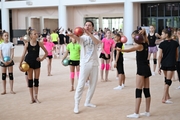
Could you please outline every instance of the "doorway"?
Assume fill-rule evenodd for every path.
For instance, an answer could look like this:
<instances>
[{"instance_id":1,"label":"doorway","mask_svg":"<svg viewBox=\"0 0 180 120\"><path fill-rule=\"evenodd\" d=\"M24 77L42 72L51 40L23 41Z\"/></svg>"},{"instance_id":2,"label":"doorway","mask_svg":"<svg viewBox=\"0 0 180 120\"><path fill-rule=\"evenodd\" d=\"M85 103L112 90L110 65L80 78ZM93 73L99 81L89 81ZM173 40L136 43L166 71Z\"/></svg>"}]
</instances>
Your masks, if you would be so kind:
<instances>
[{"instance_id":1,"label":"doorway","mask_svg":"<svg viewBox=\"0 0 180 120\"><path fill-rule=\"evenodd\" d=\"M161 35L162 30L166 28L171 27L171 28L174 27L173 22L173 18L171 17L167 17L163 18L158 18L157 21L157 27L158 25L157 30L158 34Z\"/></svg>"},{"instance_id":2,"label":"doorway","mask_svg":"<svg viewBox=\"0 0 180 120\"><path fill-rule=\"evenodd\" d=\"M158 34L161 35L162 30L165 28L164 23L164 19L158 19L157 23L158 21L157 26L158 26L157 29Z\"/></svg>"}]
</instances>

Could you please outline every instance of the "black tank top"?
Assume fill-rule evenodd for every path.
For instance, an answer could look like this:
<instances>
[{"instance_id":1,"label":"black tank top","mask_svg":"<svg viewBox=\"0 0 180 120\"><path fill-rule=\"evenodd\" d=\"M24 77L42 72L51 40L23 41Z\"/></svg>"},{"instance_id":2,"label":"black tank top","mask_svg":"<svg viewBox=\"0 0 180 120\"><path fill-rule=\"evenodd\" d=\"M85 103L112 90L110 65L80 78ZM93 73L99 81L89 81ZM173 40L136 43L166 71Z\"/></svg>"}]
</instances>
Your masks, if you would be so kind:
<instances>
[{"instance_id":1,"label":"black tank top","mask_svg":"<svg viewBox=\"0 0 180 120\"><path fill-rule=\"evenodd\" d=\"M64 34L59 34L59 36L60 42L64 42Z\"/></svg>"},{"instance_id":2,"label":"black tank top","mask_svg":"<svg viewBox=\"0 0 180 120\"><path fill-rule=\"evenodd\" d=\"M141 51L136 51L136 56L137 66L141 65L145 65L148 64L148 60L147 62L148 56L148 43L142 43L143 47L143 50Z\"/></svg>"},{"instance_id":3,"label":"black tank top","mask_svg":"<svg viewBox=\"0 0 180 120\"><path fill-rule=\"evenodd\" d=\"M28 42L27 52L28 50L28 52L26 56L25 61L36 61L37 57L39 57L39 52L40 48L38 40L36 46L31 46L30 42Z\"/></svg>"},{"instance_id":4,"label":"black tank top","mask_svg":"<svg viewBox=\"0 0 180 120\"><path fill-rule=\"evenodd\" d=\"M153 47L157 45L155 43L156 39L155 32L151 37L150 32L148 35L149 47Z\"/></svg>"},{"instance_id":5,"label":"black tank top","mask_svg":"<svg viewBox=\"0 0 180 120\"><path fill-rule=\"evenodd\" d=\"M65 36L66 40L67 45L69 42L69 36L65 35L67 36Z\"/></svg>"}]
</instances>

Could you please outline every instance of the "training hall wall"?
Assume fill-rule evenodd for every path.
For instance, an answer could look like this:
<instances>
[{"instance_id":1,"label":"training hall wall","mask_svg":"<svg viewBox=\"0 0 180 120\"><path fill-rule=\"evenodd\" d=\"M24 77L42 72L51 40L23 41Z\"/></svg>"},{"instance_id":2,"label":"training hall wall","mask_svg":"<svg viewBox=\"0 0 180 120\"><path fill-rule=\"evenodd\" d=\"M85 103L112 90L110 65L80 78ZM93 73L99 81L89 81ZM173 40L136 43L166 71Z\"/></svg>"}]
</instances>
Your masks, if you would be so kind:
<instances>
[{"instance_id":1,"label":"training hall wall","mask_svg":"<svg viewBox=\"0 0 180 120\"><path fill-rule=\"evenodd\" d=\"M52 30L57 28L57 27L62 25L58 25L58 19L59 15L58 11L58 7L48 7L44 8L39 7L41 8L28 8L16 9L12 9L12 29L26 29L30 26L40 32L42 28L41 27L41 22L44 22L42 23L44 27L44 28L48 28ZM124 15L124 4L104 4L102 5L95 5L75 6L67 6L67 24L69 28L73 28L77 26L83 26L85 16L86 17L100 17L98 18L107 17L123 17ZM133 20L134 24L133 28L135 29L140 23L140 10L139 3L133 3L133 12L134 18Z\"/></svg>"}]
</instances>

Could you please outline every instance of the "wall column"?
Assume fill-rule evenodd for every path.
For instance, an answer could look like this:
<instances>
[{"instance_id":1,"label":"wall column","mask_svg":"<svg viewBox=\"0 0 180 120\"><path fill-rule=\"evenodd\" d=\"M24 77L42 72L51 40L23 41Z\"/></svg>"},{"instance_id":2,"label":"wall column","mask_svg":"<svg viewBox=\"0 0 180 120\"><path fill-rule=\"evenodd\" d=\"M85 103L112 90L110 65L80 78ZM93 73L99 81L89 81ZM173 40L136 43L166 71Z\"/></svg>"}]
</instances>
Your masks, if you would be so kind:
<instances>
[{"instance_id":1,"label":"wall column","mask_svg":"<svg viewBox=\"0 0 180 120\"><path fill-rule=\"evenodd\" d=\"M26 25L26 29L28 29L31 25L31 17L25 17Z\"/></svg>"},{"instance_id":2,"label":"wall column","mask_svg":"<svg viewBox=\"0 0 180 120\"><path fill-rule=\"evenodd\" d=\"M103 18L100 14L99 19L99 29L100 27L103 31ZM98 28L97 32L99 30Z\"/></svg>"},{"instance_id":3,"label":"wall column","mask_svg":"<svg viewBox=\"0 0 180 120\"><path fill-rule=\"evenodd\" d=\"M124 28L124 35L126 36L128 40L126 44L133 44L133 40L132 39L131 34L133 31L133 18L134 20L133 13L133 2L132 4L131 0L125 0L124 5L124 21L123 19L124 23L124 26L123 24Z\"/></svg>"},{"instance_id":4,"label":"wall column","mask_svg":"<svg viewBox=\"0 0 180 120\"><path fill-rule=\"evenodd\" d=\"M67 28L67 10L66 6L61 3L62 0L59 0L58 12L59 16L58 23L59 29L61 27L65 30L67 30L68 26Z\"/></svg>"},{"instance_id":5,"label":"wall column","mask_svg":"<svg viewBox=\"0 0 180 120\"><path fill-rule=\"evenodd\" d=\"M3 4L5 3L5 0L1 0L1 12L2 26L2 30L4 30L8 32L10 32L10 30L9 23L10 25L9 18L9 9L5 8ZM10 38L10 37L9 36L9 38Z\"/></svg>"},{"instance_id":6,"label":"wall column","mask_svg":"<svg viewBox=\"0 0 180 120\"><path fill-rule=\"evenodd\" d=\"M40 33L42 34L43 33L44 25L44 17L40 16Z\"/></svg>"}]
</instances>

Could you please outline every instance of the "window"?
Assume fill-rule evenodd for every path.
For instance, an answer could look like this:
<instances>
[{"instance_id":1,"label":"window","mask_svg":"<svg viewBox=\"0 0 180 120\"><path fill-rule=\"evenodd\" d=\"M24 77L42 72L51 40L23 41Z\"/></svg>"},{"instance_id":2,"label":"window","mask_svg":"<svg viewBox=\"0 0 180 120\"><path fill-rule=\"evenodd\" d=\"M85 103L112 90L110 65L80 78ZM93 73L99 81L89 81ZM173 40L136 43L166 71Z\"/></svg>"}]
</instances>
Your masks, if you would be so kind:
<instances>
[{"instance_id":1,"label":"window","mask_svg":"<svg viewBox=\"0 0 180 120\"><path fill-rule=\"evenodd\" d=\"M158 17L164 17L164 4L158 4Z\"/></svg>"},{"instance_id":2,"label":"window","mask_svg":"<svg viewBox=\"0 0 180 120\"><path fill-rule=\"evenodd\" d=\"M172 6L172 16L178 16L178 12L179 10L180 4L176 3L173 3Z\"/></svg>"},{"instance_id":3,"label":"window","mask_svg":"<svg viewBox=\"0 0 180 120\"><path fill-rule=\"evenodd\" d=\"M157 17L157 10L158 4L155 4L151 5L151 17Z\"/></svg>"},{"instance_id":4,"label":"window","mask_svg":"<svg viewBox=\"0 0 180 120\"><path fill-rule=\"evenodd\" d=\"M110 28L108 29L113 30L113 28L120 30L121 28L123 31L123 18L119 17L104 17L103 20L103 28Z\"/></svg>"},{"instance_id":5,"label":"window","mask_svg":"<svg viewBox=\"0 0 180 120\"><path fill-rule=\"evenodd\" d=\"M172 3L169 3L165 4L165 16L169 17L170 15L171 17L172 7Z\"/></svg>"},{"instance_id":6,"label":"window","mask_svg":"<svg viewBox=\"0 0 180 120\"><path fill-rule=\"evenodd\" d=\"M150 17L150 10L151 6L148 4L142 4L141 7L142 8L141 11L141 15L145 17Z\"/></svg>"},{"instance_id":7,"label":"window","mask_svg":"<svg viewBox=\"0 0 180 120\"><path fill-rule=\"evenodd\" d=\"M141 20L142 24L141 26L148 26L149 24L148 22L148 18L144 18Z\"/></svg>"},{"instance_id":8,"label":"window","mask_svg":"<svg viewBox=\"0 0 180 120\"><path fill-rule=\"evenodd\" d=\"M179 18L177 17L173 17L173 24L174 26L172 27L179 28L180 27L179 22Z\"/></svg>"}]
</instances>

